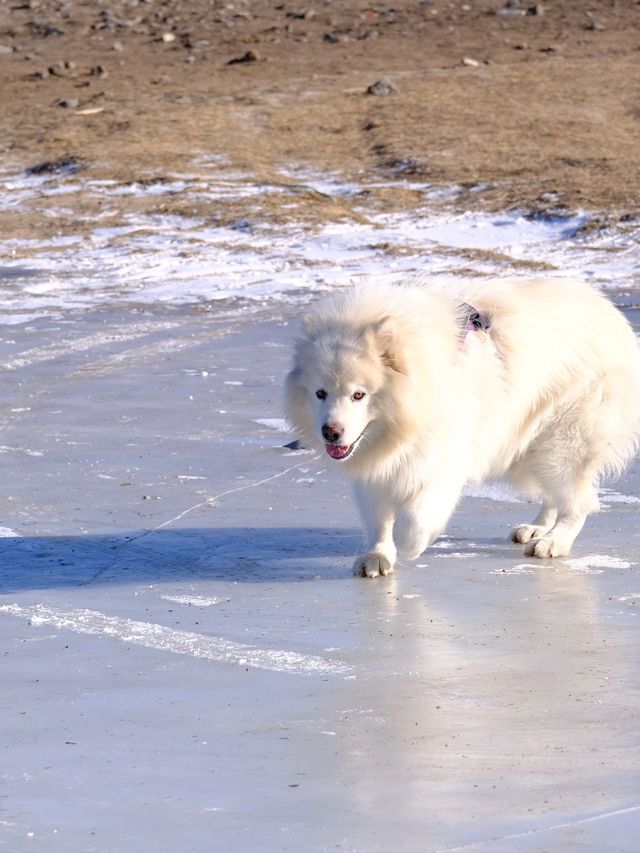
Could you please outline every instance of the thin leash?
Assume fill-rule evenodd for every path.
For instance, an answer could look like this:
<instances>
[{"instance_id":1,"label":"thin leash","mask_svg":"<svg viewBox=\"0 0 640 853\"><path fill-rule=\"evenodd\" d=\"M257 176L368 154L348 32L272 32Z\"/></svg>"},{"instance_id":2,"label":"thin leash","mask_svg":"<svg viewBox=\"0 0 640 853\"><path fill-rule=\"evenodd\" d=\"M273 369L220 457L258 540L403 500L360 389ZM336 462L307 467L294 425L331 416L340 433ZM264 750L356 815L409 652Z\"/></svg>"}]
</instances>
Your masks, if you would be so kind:
<instances>
[{"instance_id":1,"label":"thin leash","mask_svg":"<svg viewBox=\"0 0 640 853\"><path fill-rule=\"evenodd\" d=\"M140 540L180 520L189 514L205 506L215 506L216 502L225 497L232 494L261 486L278 479L293 471L319 459L319 455L315 454L302 461L270 476L259 480L226 490L216 495L208 496L203 500L165 521L134 536L128 538L118 545L114 546L117 552L110 563L100 569L88 580L80 585L85 586L91 584L107 571L115 566L120 558L122 551L133 542Z\"/></svg>"}]
</instances>

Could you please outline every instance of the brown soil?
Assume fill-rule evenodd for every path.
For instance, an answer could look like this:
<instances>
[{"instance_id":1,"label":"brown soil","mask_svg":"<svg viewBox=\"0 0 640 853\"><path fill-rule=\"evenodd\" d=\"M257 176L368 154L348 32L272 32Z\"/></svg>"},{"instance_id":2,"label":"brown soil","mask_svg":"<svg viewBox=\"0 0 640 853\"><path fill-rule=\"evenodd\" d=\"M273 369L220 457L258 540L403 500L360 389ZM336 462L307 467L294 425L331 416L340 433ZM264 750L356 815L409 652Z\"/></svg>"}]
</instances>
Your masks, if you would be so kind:
<instances>
[{"instance_id":1,"label":"brown soil","mask_svg":"<svg viewBox=\"0 0 640 853\"><path fill-rule=\"evenodd\" d=\"M608 223L640 214L640 3L635 0L551 0L542 4L519 0L418 0L383 3L360 0L103 0L7 0L0 11L0 149L5 166L21 169L46 161L76 156L91 177L132 183L145 178L194 171L194 157L215 154L264 183L282 182L282 170L296 167L334 172L347 179L389 181L403 179L462 190L454 203L465 207L594 210ZM267 218L278 221L293 216L321 219L352 215L368 200L330 198L291 183L289 193L233 202L225 215L238 218L260 203ZM418 195L408 188L369 192L369 202L380 210L415 207ZM147 202L159 209L192 214L201 212L196 201L176 199ZM3 212L0 226L11 232L25 229L18 212ZM387 95L367 94L367 88L384 76L398 91ZM84 214L90 217L94 208L87 200Z\"/></svg>"}]
</instances>

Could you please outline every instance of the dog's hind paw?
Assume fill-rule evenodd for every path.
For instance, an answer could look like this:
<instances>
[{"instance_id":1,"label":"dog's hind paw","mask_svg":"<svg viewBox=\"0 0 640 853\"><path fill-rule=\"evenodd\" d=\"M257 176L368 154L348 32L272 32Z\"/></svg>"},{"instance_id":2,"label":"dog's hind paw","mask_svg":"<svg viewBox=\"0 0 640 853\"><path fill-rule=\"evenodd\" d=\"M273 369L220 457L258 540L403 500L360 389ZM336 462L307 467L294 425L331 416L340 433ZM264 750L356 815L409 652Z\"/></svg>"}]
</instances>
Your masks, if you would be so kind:
<instances>
[{"instance_id":1,"label":"dog's hind paw","mask_svg":"<svg viewBox=\"0 0 640 853\"><path fill-rule=\"evenodd\" d=\"M524 552L525 556L531 557L544 558L564 556L568 555L570 548L561 542L551 536L543 536L539 538L533 539L526 545Z\"/></svg>"},{"instance_id":2,"label":"dog's hind paw","mask_svg":"<svg viewBox=\"0 0 640 853\"><path fill-rule=\"evenodd\" d=\"M532 524L520 524L513 529L510 534L511 542L523 544L529 543L533 539L543 538L548 528L542 527Z\"/></svg>"},{"instance_id":3,"label":"dog's hind paw","mask_svg":"<svg viewBox=\"0 0 640 853\"><path fill-rule=\"evenodd\" d=\"M393 573L394 569L393 565L389 559L382 554L377 552L373 552L362 556L357 559L354 564L353 569L355 575L363 577L374 578L380 575L385 576Z\"/></svg>"}]
</instances>

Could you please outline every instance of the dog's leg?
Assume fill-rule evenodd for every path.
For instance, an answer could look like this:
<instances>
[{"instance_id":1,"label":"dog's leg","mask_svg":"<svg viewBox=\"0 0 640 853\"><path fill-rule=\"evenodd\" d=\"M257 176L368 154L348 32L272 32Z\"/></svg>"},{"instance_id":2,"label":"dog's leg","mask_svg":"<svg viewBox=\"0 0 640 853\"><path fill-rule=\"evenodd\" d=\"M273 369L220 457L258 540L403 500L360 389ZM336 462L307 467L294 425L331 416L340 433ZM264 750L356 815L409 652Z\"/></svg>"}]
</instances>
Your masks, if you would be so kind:
<instances>
[{"instance_id":1,"label":"dog's leg","mask_svg":"<svg viewBox=\"0 0 640 853\"><path fill-rule=\"evenodd\" d=\"M404 505L398 515L394 531L394 537L400 556L410 560L416 559L443 531L461 495L463 484L454 486L450 482L437 484L433 483L416 497Z\"/></svg>"},{"instance_id":2,"label":"dog's leg","mask_svg":"<svg viewBox=\"0 0 640 853\"><path fill-rule=\"evenodd\" d=\"M520 524L513 529L510 535L511 540L516 543L526 544L533 539L537 539L542 537L552 528L556 521L558 513L555 505L550 502L545 501L538 514L531 524Z\"/></svg>"},{"instance_id":3,"label":"dog's leg","mask_svg":"<svg viewBox=\"0 0 640 853\"><path fill-rule=\"evenodd\" d=\"M393 572L397 554L393 541L394 510L389 496L377 494L370 490L362 483L355 483L355 494L365 530L366 537L367 553L357 558L353 566L354 574L359 576L373 578L379 575L387 576Z\"/></svg>"},{"instance_id":4,"label":"dog's leg","mask_svg":"<svg viewBox=\"0 0 640 853\"><path fill-rule=\"evenodd\" d=\"M583 513L566 512L559 515L557 523L547 534L539 538L532 539L526 546L524 552L526 556L543 558L552 557L567 556L575 539L584 525L587 515Z\"/></svg>"},{"instance_id":5,"label":"dog's leg","mask_svg":"<svg viewBox=\"0 0 640 853\"><path fill-rule=\"evenodd\" d=\"M575 485L575 491L570 495L558 501L558 517L554 526L541 537L532 539L525 547L524 552L526 556L543 558L552 557L559 557L568 555L575 539L582 528L589 512L596 511L599 506L597 492L592 479L587 471Z\"/></svg>"}]
</instances>

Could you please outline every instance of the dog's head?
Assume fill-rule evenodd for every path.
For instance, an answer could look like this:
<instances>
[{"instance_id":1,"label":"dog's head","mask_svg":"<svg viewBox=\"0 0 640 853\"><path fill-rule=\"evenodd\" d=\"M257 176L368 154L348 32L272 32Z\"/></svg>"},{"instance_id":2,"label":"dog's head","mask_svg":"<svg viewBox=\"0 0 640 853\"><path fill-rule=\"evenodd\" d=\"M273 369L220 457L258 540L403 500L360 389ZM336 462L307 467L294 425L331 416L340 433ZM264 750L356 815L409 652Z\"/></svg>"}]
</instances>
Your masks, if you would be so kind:
<instances>
[{"instance_id":1,"label":"dog's head","mask_svg":"<svg viewBox=\"0 0 640 853\"><path fill-rule=\"evenodd\" d=\"M331 459L345 461L357 453L359 448L370 447L380 438L392 404L389 385L404 374L405 369L397 342L397 331L394 321L388 317L358 326L336 316L324 317L313 314L305 318L302 335L296 345L294 365L286 380L286 406L288 419L306 443L322 447Z\"/></svg>"}]
</instances>

